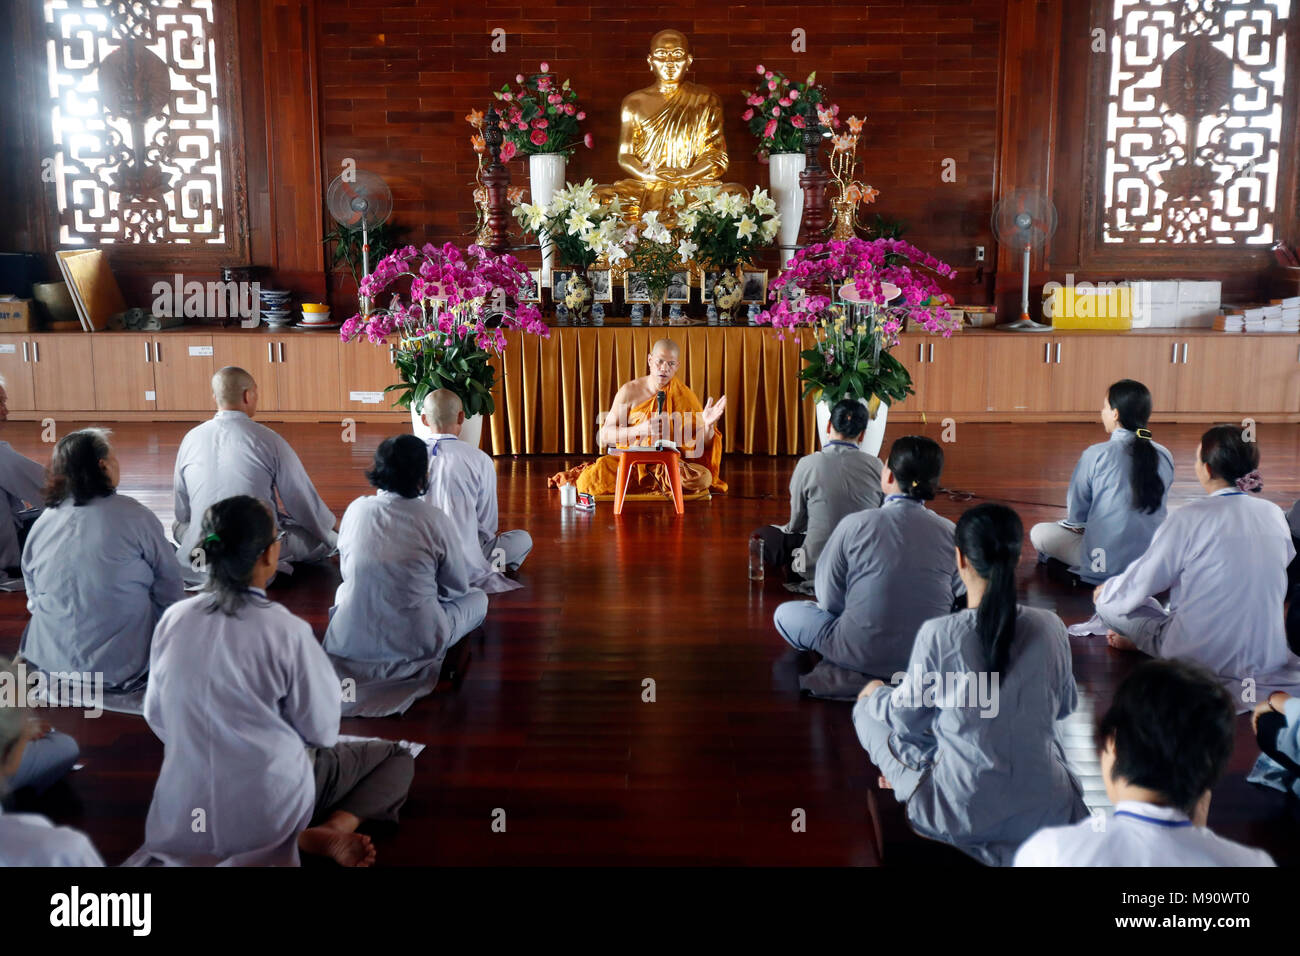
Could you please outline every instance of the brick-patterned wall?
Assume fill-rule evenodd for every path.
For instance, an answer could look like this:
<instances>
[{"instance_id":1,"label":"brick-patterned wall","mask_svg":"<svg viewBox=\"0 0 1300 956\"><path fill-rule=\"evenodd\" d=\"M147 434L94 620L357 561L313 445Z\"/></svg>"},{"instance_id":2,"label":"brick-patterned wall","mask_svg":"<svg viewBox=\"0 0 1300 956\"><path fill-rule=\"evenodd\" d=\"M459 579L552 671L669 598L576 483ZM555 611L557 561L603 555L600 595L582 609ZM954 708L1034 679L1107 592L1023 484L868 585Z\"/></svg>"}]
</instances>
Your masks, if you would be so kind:
<instances>
[{"instance_id":1,"label":"brick-patterned wall","mask_svg":"<svg viewBox=\"0 0 1300 956\"><path fill-rule=\"evenodd\" d=\"M753 157L753 141L739 117L745 107L739 91L753 80L756 63L802 78L814 68L844 112L866 115L864 179L882 192L873 212L908 222L908 238L959 267L973 267L973 245L991 246L988 229L993 190L1002 0L919 2L912 0L831 0L817 4L755 0L744 4L702 0L644 4L555 0L525 0L509 6L463 0L319 0L323 183L329 183L346 157L388 179L395 196L394 219L409 228L411 238L441 241L469 233L473 224L470 190L475 166L465 113L493 102L490 91L547 60L553 73L571 78L585 105L596 148L579 150L569 168L569 178L608 182L620 177L615 155L620 98L650 82L646 58L650 37L669 26L688 34L695 60L689 79L713 88L724 98L731 181L767 185L766 168ZM491 30L507 30L507 52L490 52ZM805 29L807 53L791 53L791 32ZM527 181L526 159L510 164L515 183ZM944 159L955 160L955 183L941 180Z\"/></svg>"}]
</instances>

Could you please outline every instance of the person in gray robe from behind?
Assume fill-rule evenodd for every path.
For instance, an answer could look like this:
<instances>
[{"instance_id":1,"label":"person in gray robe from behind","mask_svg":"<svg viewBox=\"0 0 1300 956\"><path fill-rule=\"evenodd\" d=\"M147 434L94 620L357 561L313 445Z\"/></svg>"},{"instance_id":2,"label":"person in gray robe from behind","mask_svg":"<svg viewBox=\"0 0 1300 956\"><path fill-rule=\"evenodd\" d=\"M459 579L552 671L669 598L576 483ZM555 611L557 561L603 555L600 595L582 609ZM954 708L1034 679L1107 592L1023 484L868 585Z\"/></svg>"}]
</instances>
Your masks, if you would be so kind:
<instances>
[{"instance_id":1,"label":"person in gray robe from behind","mask_svg":"<svg viewBox=\"0 0 1300 956\"><path fill-rule=\"evenodd\" d=\"M459 438L465 418L461 400L453 391L441 389L430 392L425 398L421 410L421 422L433 433L428 440L428 487L424 497L448 516L463 545L472 583L491 593L515 589L519 586L498 572L517 570L532 549L533 541L526 529L498 531L497 475L492 459L480 449L469 445Z\"/></svg>"},{"instance_id":2,"label":"person in gray robe from behind","mask_svg":"<svg viewBox=\"0 0 1300 956\"><path fill-rule=\"evenodd\" d=\"M906 436L894 442L881 481L886 498L880 508L858 512L841 520L819 558L816 579L817 601L786 602L777 608L774 619L777 630L793 648L817 652L833 665L859 674L887 677L906 668L918 628L929 619L948 614L964 588L954 559L952 522L926 509L923 503L937 494L944 456L938 444L923 436Z\"/></svg>"},{"instance_id":3,"label":"person in gray robe from behind","mask_svg":"<svg viewBox=\"0 0 1300 956\"><path fill-rule=\"evenodd\" d=\"M883 496L881 486L882 464L876 456L864 452L860 447L869 421L867 409L859 400L844 399L832 408L827 427L827 440L822 449L800 459L790 480L790 519L785 525L764 525L753 533L763 540L764 564L787 572L787 581L814 580L817 561L831 535L842 519L851 514L880 506Z\"/></svg>"},{"instance_id":4,"label":"person in gray robe from behind","mask_svg":"<svg viewBox=\"0 0 1300 956\"><path fill-rule=\"evenodd\" d=\"M293 563L320 561L332 553L336 545L335 518L319 496L301 462L289 443L268 427L252 421L258 407L258 389L252 375L237 367L229 366L217 371L212 380L213 394L218 410L214 418L188 431L179 448L174 473L174 538L178 545L175 558L182 567L187 585L201 584L205 575L195 550L200 543L198 523L193 519L213 504L228 497L247 494L264 501L277 515L277 520L285 535L278 572L291 574Z\"/></svg>"},{"instance_id":5,"label":"person in gray robe from behind","mask_svg":"<svg viewBox=\"0 0 1300 956\"><path fill-rule=\"evenodd\" d=\"M482 623L489 605L485 592L471 585L460 542L447 515L421 499L427 484L427 454L425 442L411 434L386 438L377 449L367 477L378 493L356 499L344 513L339 538L341 581L323 644L341 679L354 681L355 695L344 694L344 715L379 716L405 711L412 702L434 690L446 651Z\"/></svg>"},{"instance_id":6,"label":"person in gray robe from behind","mask_svg":"<svg viewBox=\"0 0 1300 956\"><path fill-rule=\"evenodd\" d=\"M909 664L894 688L877 679L863 688L852 715L859 739L882 776L879 784L905 805L910 824L920 835L952 845L987 865L1010 865L1019 846L1041 828L1071 824L1088 816L1081 785L1068 763L1057 722L1070 715L1078 704L1066 627L1054 613L1016 604L1015 574L1024 531L1017 513L1003 505L982 504L964 513L955 529L958 562L971 607L922 625Z\"/></svg>"},{"instance_id":7,"label":"person in gray robe from behind","mask_svg":"<svg viewBox=\"0 0 1300 956\"><path fill-rule=\"evenodd\" d=\"M54 450L46 509L33 526L24 550L22 566L31 618L24 632L21 649L24 659L45 672L102 673L104 691L131 692L146 682L152 630L165 609L183 596L180 572L157 516L136 500L116 492L121 468L102 429L86 429L63 436Z\"/></svg>"},{"instance_id":8,"label":"person in gray robe from behind","mask_svg":"<svg viewBox=\"0 0 1300 956\"><path fill-rule=\"evenodd\" d=\"M0 572L18 568L21 556L20 537L25 521L33 521L38 516L43 499L43 489L45 482L45 467L17 452L6 442L0 442L0 492L4 499L0 506L5 506L5 513L0 515ZM0 376L0 423L8 419L7 396L4 379Z\"/></svg>"},{"instance_id":9,"label":"person in gray robe from behind","mask_svg":"<svg viewBox=\"0 0 1300 956\"><path fill-rule=\"evenodd\" d=\"M266 597L265 585L277 569L281 538L269 508L255 497L239 496L213 504L203 515L200 537L209 574L205 592L173 605L160 620L153 643L150 678L143 715L164 746L163 762L147 817L145 842L126 865L241 866L295 866L301 852L328 857L344 866L370 866L377 855L369 837L356 831L364 820L396 823L413 777L413 757L400 743L386 740L339 740L340 687L329 660L308 623Z\"/></svg>"}]
</instances>

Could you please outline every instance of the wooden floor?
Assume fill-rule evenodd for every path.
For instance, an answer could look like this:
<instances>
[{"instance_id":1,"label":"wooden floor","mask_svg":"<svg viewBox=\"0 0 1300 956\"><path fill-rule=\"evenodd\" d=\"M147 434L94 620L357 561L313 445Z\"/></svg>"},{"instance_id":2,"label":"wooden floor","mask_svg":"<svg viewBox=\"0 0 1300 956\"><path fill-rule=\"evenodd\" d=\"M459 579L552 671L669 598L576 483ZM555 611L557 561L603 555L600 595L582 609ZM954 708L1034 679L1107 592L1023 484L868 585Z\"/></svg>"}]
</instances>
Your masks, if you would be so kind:
<instances>
[{"instance_id":1,"label":"wooden floor","mask_svg":"<svg viewBox=\"0 0 1300 956\"><path fill-rule=\"evenodd\" d=\"M376 839L380 865L609 864L873 865L880 862L866 808L877 777L854 736L847 704L799 699L795 660L771 627L772 612L789 595L774 580L752 587L746 579L747 536L758 524L785 520L793 458L726 458L723 467L732 492L689 505L680 519L664 504L632 502L618 520L605 502L591 515L563 509L544 477L581 459L550 456L499 460L501 526L529 528L537 544L519 576L526 588L495 598L460 690L423 700L402 718L344 721L344 732L425 742L400 829ZM1080 448L1105 436L1098 425L964 425L947 446L946 494L933 507L951 519L981 499L1010 503L1026 523L1059 518L1071 470ZM111 864L137 848L163 749L141 718L108 714L96 720L56 712L53 722L82 742L84 767L48 795L44 811L87 832ZM1229 777L1216 789L1210 823L1225 835L1269 849L1282 864L1300 862L1300 828L1280 798L1243 782L1257 752L1243 717ZM335 514L367 489L362 473L388 426L358 426L355 444L331 425L276 425L298 451ZM169 527L173 459L186 424L119 424L113 438L122 467L121 491L147 503ZM1286 506L1300 494L1300 425L1259 426L1267 498ZM1102 710L1135 657L1108 650L1099 639L1072 639L1076 673L1086 708ZM1069 624L1088 617L1091 597L1035 566L1027 540L1019 583L1026 604L1056 609ZM322 632L338 575L335 566L302 570L271 594ZM1173 450L1178 467L1173 506L1201 493L1190 468L1200 426L1164 426L1155 437ZM0 594L0 653L14 653L27 615L22 595ZM913 842L894 807L884 814L889 862L905 860ZM33 458L47 455L37 424L10 423L2 437ZM1072 731L1082 760L1087 758L1085 710ZM887 441L909 430L940 438L937 426L892 426ZM791 832L794 810L806 811L806 833ZM1095 800L1104 803L1094 771L1084 766ZM493 814L505 810L506 833L493 832ZM642 702L645 680L654 680L656 702Z\"/></svg>"}]
</instances>

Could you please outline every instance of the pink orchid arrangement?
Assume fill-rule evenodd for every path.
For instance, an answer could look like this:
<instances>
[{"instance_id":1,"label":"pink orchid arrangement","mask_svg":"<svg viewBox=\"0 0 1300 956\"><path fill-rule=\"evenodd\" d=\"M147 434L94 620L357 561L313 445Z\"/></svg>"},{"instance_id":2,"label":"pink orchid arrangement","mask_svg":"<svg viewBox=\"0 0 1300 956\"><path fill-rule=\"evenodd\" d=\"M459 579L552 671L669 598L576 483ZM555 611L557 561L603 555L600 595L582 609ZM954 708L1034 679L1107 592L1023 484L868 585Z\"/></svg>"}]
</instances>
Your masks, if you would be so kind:
<instances>
[{"instance_id":1,"label":"pink orchid arrangement","mask_svg":"<svg viewBox=\"0 0 1300 956\"><path fill-rule=\"evenodd\" d=\"M804 82L793 82L780 72L767 70L760 63L756 71L759 77L754 90L743 90L747 108L741 115L758 141L755 153L764 162L771 153L795 153L803 151L803 130L820 124L831 130L839 128L838 106L826 103L826 90L816 83L816 72L811 73Z\"/></svg>"},{"instance_id":2,"label":"pink orchid arrangement","mask_svg":"<svg viewBox=\"0 0 1300 956\"><path fill-rule=\"evenodd\" d=\"M910 374L888 351L896 345L905 320L909 319L928 331L947 337L960 326L959 320L935 303L944 295L931 274L952 279L955 269L900 239L852 239L818 243L801 249L789 262L784 272L770 283L769 296L776 304L758 315L755 322L777 328L779 338L804 326L814 330L815 346L800 353L806 363L798 376L805 383L804 396L814 393L831 404L845 397L867 399L874 395L885 401L900 401L913 391ZM846 301L839 293L851 281L858 301Z\"/></svg>"},{"instance_id":3,"label":"pink orchid arrangement","mask_svg":"<svg viewBox=\"0 0 1300 956\"><path fill-rule=\"evenodd\" d=\"M402 407L418 406L430 391L447 387L461 398L466 415L491 414L494 408L491 392L496 377L488 357L505 352L507 328L549 338L549 329L536 305L523 302L533 282L526 266L513 256L492 254L478 244L469 246L466 254L450 242L443 245L406 246L385 257L361 283L360 294L371 302L400 280L409 279L408 302L395 292L388 308L351 316L339 330L343 342L365 337L371 343L385 346L388 336L398 335L393 360L402 381L385 389L400 392L395 404Z\"/></svg>"},{"instance_id":4,"label":"pink orchid arrangement","mask_svg":"<svg viewBox=\"0 0 1300 956\"><path fill-rule=\"evenodd\" d=\"M505 137L500 156L503 162L508 162L517 154L562 153L569 157L580 141L589 150L595 143L590 132L583 134L580 125L587 118L568 79L560 81L549 70L549 63L542 62L538 73L528 75L516 74L514 87L506 83L493 96L503 104L500 109L500 125Z\"/></svg>"}]
</instances>

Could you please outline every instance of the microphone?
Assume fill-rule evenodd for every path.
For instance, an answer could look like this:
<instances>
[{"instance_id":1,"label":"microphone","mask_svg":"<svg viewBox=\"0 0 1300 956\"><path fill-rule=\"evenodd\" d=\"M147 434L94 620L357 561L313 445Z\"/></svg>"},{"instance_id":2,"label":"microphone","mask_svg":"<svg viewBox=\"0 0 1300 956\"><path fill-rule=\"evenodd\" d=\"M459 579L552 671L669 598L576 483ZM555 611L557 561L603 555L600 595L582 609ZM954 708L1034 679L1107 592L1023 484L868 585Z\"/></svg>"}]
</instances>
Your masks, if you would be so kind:
<instances>
[{"instance_id":1,"label":"microphone","mask_svg":"<svg viewBox=\"0 0 1300 956\"><path fill-rule=\"evenodd\" d=\"M659 390L656 397L657 407L657 413L662 414L664 410L666 399L666 392L663 390Z\"/></svg>"}]
</instances>

